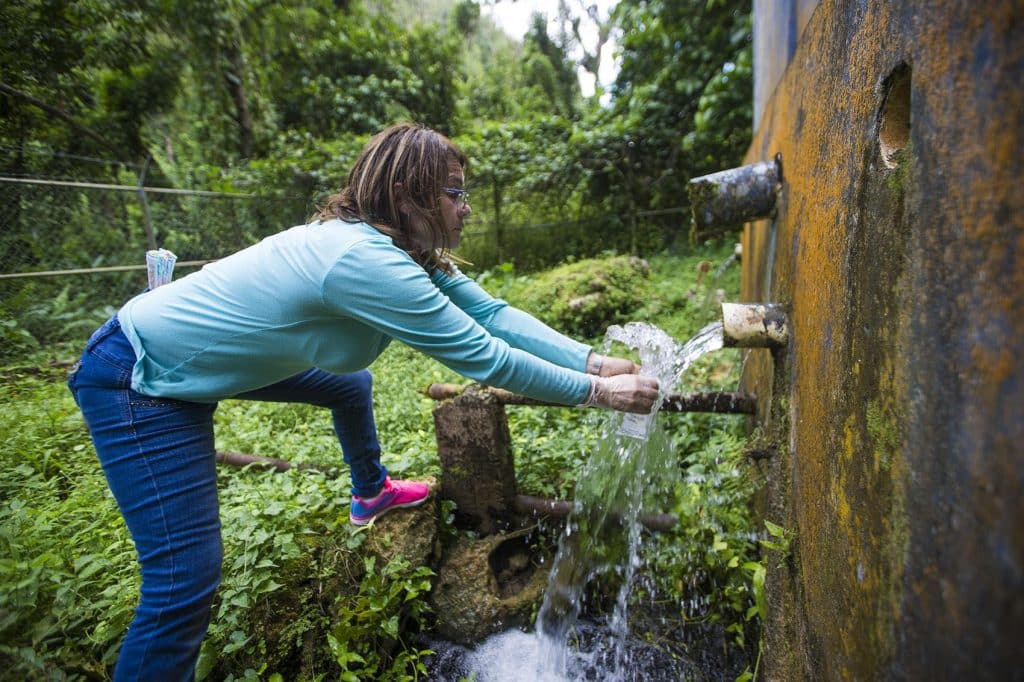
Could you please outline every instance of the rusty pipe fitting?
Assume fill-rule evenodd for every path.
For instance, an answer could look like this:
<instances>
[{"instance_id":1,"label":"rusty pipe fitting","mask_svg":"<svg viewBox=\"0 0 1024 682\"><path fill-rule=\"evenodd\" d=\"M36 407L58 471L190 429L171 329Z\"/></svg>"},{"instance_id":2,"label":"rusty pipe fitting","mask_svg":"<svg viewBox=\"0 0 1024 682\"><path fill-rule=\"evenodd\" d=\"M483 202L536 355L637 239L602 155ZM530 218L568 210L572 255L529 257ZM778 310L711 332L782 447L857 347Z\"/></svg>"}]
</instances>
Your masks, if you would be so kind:
<instances>
[{"instance_id":1,"label":"rusty pipe fitting","mask_svg":"<svg viewBox=\"0 0 1024 682\"><path fill-rule=\"evenodd\" d=\"M691 179L688 188L694 223L698 230L714 227L730 227L752 220L770 217L774 210L778 193L782 182L781 155L777 155L774 160L755 163Z\"/></svg>"},{"instance_id":2,"label":"rusty pipe fitting","mask_svg":"<svg viewBox=\"0 0 1024 682\"><path fill-rule=\"evenodd\" d=\"M722 303L723 332L724 346L729 347L758 348L776 348L784 346L788 341L788 319L784 311L779 306L769 304Z\"/></svg>"}]
</instances>

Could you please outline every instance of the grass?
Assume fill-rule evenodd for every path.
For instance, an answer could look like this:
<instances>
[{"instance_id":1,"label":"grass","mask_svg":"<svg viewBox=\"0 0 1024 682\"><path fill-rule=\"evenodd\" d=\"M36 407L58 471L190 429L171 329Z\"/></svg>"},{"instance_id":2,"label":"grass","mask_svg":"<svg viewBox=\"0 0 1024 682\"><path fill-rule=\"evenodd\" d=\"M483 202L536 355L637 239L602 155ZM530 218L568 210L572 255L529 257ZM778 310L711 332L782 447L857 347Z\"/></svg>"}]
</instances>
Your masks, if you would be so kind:
<instances>
[{"instance_id":1,"label":"grass","mask_svg":"<svg viewBox=\"0 0 1024 682\"><path fill-rule=\"evenodd\" d=\"M0 370L0 433L1 497L9 502L0 509L0 656L10 662L5 673L24 679L101 679L108 675L124 630L131 617L138 583L132 544L104 480L78 410L64 385L66 370L58 365L75 359L78 343L22 355ZM301 668L309 678L337 674L342 661L373 660L378 679L399 679L416 671L417 652L372 658L373 641L361 650L326 636L339 626L328 614L360 613L376 593L383 569L363 565L360 549L364 536L347 525L348 481L305 472L274 473L221 467L219 482L225 551L225 575L206 642L201 672L230 679L271 679L300 655L305 642L314 642L325 663ZM686 477L675 499L665 505L687 523L679 532L664 535L646 559L650 571L644 592L648 611L666 611L671 623L702 622L741 623L751 600L740 569L750 554L747 503L751 487L741 470L742 433L736 416L673 415L667 429ZM398 477L440 475L431 412L435 403L421 392L431 383L466 381L443 366L396 343L370 367L375 377L375 406L385 465ZM521 493L567 499L598 434L598 418L570 408L509 407L508 412ZM309 463L344 467L327 411L307 406L224 401L215 416L218 448ZM681 341L718 315L715 305L706 305L713 288L724 288L734 300L740 275L734 267L713 284L708 279L732 251L732 243L711 245L685 257L667 254L651 258L644 303L633 318L651 321ZM701 358L679 389L735 389L740 363L737 351L722 351ZM505 266L480 277L490 291L529 311L534 302L524 295L543 274L522 275ZM316 559L327 543L339 555L350 589L340 588L329 609L309 590L325 569ZM422 600L424 573L412 566L387 579ZM281 590L301 590L286 628L275 622ZM394 611L359 616L366 625L395 623ZM697 279L705 260L712 266L699 285ZM405 609L398 599L386 609ZM600 338L582 339L599 346Z\"/></svg>"}]
</instances>

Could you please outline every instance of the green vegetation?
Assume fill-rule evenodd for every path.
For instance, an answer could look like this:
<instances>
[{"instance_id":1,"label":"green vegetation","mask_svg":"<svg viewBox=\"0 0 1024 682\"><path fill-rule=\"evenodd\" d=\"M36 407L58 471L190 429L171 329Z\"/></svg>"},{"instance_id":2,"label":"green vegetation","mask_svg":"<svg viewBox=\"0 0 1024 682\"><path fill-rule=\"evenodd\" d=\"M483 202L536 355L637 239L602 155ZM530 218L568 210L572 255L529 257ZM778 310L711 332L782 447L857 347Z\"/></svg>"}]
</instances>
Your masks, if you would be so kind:
<instances>
[{"instance_id":1,"label":"green vegetation","mask_svg":"<svg viewBox=\"0 0 1024 682\"><path fill-rule=\"evenodd\" d=\"M621 0L610 17L590 17L561 1L555 29L535 20L523 43L510 39L488 20L475 0L200 2L27 1L1 4L0 177L227 193L217 197L0 182L0 272L15 273L139 264L150 237L184 261L215 259L312 216L316 203L337 188L368 135L397 120L418 120L448 133L469 154L473 215L459 253L487 290L596 345L608 324L645 319L682 341L716 317L714 288L738 295L736 267L715 283L709 274L732 253L732 243L691 243L685 187L690 178L737 164L750 141L750 0ZM131 614L138 581L131 544L62 377L90 330L146 284L139 272L0 279L0 433L0 499L0 654L11 677L30 679L98 679L106 675ZM219 486L225 545L224 578L199 666L206 679L414 679L423 673L423 654L408 635L428 625L429 569L412 561L368 562L365 533L347 524L348 484L319 472L221 468ZM637 603L638 627L659 644L681 652L727 632L725 669L742 668L756 625L759 551L748 502L754 486L738 416L663 415L683 481L664 501L682 523L649 543ZM397 345L372 366L385 463L396 476L438 475L430 400L419 391L432 382L462 381L444 367ZM519 407L508 410L521 493L568 499L598 434L596 417L574 409ZM311 463L341 464L329 418L316 408L225 402L217 412L218 448ZM621 69L614 83L591 98L581 96L575 70L595 71L598 45L581 40L580 21L617 34ZM692 367L682 389L735 388L740 368L737 351L719 351Z\"/></svg>"},{"instance_id":2,"label":"green vegetation","mask_svg":"<svg viewBox=\"0 0 1024 682\"><path fill-rule=\"evenodd\" d=\"M583 97L574 75L577 65L592 70L596 46L577 37L580 22L595 23L568 1L554 31L535 21L522 44L496 29L474 0L364 2L288 1L271 3L134 2L130 7L106 0L66 3L31 0L0 5L0 53L6 68L0 83L0 176L244 194L233 198L126 192L0 181L0 272L11 273L139 264L151 233L155 244L175 252L181 261L214 259L310 217L317 202L339 186L368 135L397 120L418 120L448 133L471 157L468 179L474 213L461 253L480 270L511 262L524 273L610 251L649 258L668 248L688 248L687 180L740 161L751 136L750 0L621 0L597 28L617 33L622 69L601 100ZM0 280L0 331L4 353L75 337L71 330L27 325L23 319L73 281L70 299L89 310L116 303L142 288L142 279L121 273L91 277Z\"/></svg>"},{"instance_id":3,"label":"green vegetation","mask_svg":"<svg viewBox=\"0 0 1024 682\"><path fill-rule=\"evenodd\" d=\"M898 418L893 410L884 408L878 400L870 400L866 412L866 422L867 432L871 440L876 468L888 472L892 465L894 454L898 452L900 444L900 431L898 425Z\"/></svg>"},{"instance_id":4,"label":"green vegetation","mask_svg":"<svg viewBox=\"0 0 1024 682\"><path fill-rule=\"evenodd\" d=\"M364 556L367 533L347 524L348 482L311 471L272 472L221 466L219 487L225 544L224 576L199 669L209 679L298 679L337 678L347 671L356 679L412 679L425 663L409 634L428 625L429 568L398 560L380 564ZM20 359L21 370L4 371L0 396L7 407L0 416L0 429L7 435L0 456L7 473L0 481L0 495L9 502L0 512L0 651L21 677L82 679L104 675L130 617L138 579L132 545L103 479L77 409L63 384L64 370L48 368L51 360L69 360L71 347ZM733 631L731 648L741 655L751 625L744 616L753 603L753 587L743 566L756 558L748 503L754 484L742 455L741 420L736 416L690 414L662 416L684 480L664 509L680 516L678 529L653 538L644 561L644 587L635 596L638 624L662 646L698 646L693 627ZM429 400L419 391L433 381L462 381L448 369L398 345L373 365L379 425L387 464L397 476L439 475ZM517 407L508 411L522 493L567 499L600 431L594 414L568 408ZM226 401L217 412L217 448L343 467L327 413L312 407ZM726 243L704 247L691 257L662 255L650 260L651 281L636 281L649 297L629 318L647 319L684 338L715 316L714 306L704 306L709 283L696 285L700 261L722 262L732 250ZM530 310L548 302L536 284L551 275L517 275L508 267L481 274L489 289ZM739 374L736 350L708 354L690 372L682 389L734 388ZM733 268L716 285L735 293L739 274ZM595 264L605 268L618 261L613 257Z\"/></svg>"},{"instance_id":5,"label":"green vegetation","mask_svg":"<svg viewBox=\"0 0 1024 682\"><path fill-rule=\"evenodd\" d=\"M395 627L400 618L414 627L427 610L423 600L414 598L429 587L429 569L397 560L378 570L360 551L366 536L347 524L348 483L313 473L279 475L264 471L221 468L220 499L225 541L224 577L200 662L200 674L215 679L267 679L272 672L290 670L312 680L325 671L351 670L361 657L370 672L414 669L417 650L401 650L382 662L383 640L398 637ZM8 502L0 512L0 652L13 679L93 679L105 677L134 609L138 583L134 549L101 473L77 410L57 371L41 376L7 375L0 389L4 401L2 461L6 472L0 483L0 493ZM355 626L373 634L348 640L343 635ZM309 423L329 429L323 413ZM302 645L314 642L311 652ZM251 420L241 419L242 430Z\"/></svg>"}]
</instances>

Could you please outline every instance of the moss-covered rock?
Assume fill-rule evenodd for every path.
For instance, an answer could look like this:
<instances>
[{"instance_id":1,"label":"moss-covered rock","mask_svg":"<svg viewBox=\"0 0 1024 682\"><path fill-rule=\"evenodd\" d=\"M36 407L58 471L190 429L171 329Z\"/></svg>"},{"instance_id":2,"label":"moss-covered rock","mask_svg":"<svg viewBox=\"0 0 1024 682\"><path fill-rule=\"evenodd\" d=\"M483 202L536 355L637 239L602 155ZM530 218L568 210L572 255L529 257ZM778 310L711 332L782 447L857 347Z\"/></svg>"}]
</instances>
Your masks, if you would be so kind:
<instances>
[{"instance_id":1,"label":"moss-covered rock","mask_svg":"<svg viewBox=\"0 0 1024 682\"><path fill-rule=\"evenodd\" d=\"M643 305L649 298L649 264L639 257L617 256L609 258L584 260L561 266L538 276L523 293L523 306L545 322L568 334L590 338L602 334L609 325L627 322L631 313Z\"/></svg>"},{"instance_id":2,"label":"moss-covered rock","mask_svg":"<svg viewBox=\"0 0 1024 682\"><path fill-rule=\"evenodd\" d=\"M431 492L427 501L419 507L391 512L375 520L369 534L365 548L368 554L376 557L381 565L400 555L414 566L433 566L440 555L438 484L436 479L432 477L418 479L427 484Z\"/></svg>"}]
</instances>

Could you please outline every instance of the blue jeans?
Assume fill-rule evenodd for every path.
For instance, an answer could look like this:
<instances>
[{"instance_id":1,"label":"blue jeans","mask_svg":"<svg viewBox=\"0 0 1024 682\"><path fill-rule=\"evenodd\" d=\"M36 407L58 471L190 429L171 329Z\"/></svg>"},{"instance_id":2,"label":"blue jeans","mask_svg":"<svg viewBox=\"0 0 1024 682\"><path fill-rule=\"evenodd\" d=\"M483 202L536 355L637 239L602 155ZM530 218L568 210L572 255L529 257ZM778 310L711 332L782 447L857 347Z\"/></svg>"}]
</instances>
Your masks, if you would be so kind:
<instances>
[{"instance_id":1,"label":"blue jeans","mask_svg":"<svg viewBox=\"0 0 1024 682\"><path fill-rule=\"evenodd\" d=\"M131 389L130 382L135 355L115 316L91 336L79 365L68 382L85 419L108 482L136 546L142 573L141 599L120 650L114 680L190 680L209 621L212 601L221 576L222 549L216 481L213 415L217 405L146 396ZM343 376L314 369L235 398L265 401L302 402L330 408L345 461L350 465L354 495L371 496L378 492L387 473L381 463L372 406L371 377L367 370Z\"/></svg>"}]
</instances>

